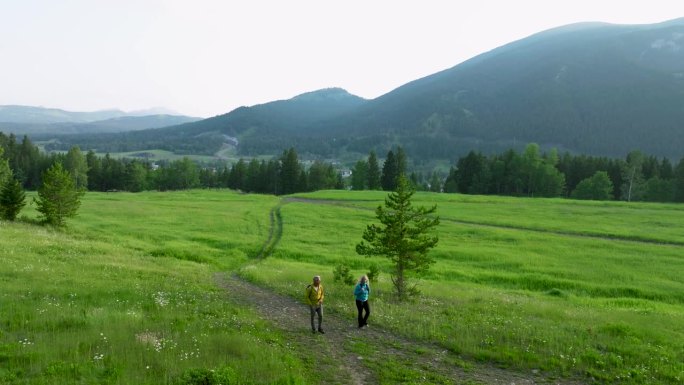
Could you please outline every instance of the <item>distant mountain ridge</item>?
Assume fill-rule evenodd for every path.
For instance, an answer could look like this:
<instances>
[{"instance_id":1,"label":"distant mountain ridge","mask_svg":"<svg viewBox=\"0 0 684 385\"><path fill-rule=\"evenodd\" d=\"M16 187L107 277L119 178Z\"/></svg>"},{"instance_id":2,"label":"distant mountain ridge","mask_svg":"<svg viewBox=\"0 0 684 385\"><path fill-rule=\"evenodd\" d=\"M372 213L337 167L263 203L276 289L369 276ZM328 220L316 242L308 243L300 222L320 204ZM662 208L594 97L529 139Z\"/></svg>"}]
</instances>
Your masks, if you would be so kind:
<instances>
[{"instance_id":1,"label":"distant mountain ridge","mask_svg":"<svg viewBox=\"0 0 684 385\"><path fill-rule=\"evenodd\" d=\"M453 160L471 150L493 153L511 148L522 149L526 143L537 142L545 149L555 147L562 151L620 158L635 148L652 155L680 159L684 153L684 17L662 23L647 25L618 25L602 23L581 23L547 30L492 50L446 70L411 82L373 100L364 100L339 89L322 90L288 99L250 107L242 107L223 115L193 123L117 136L68 138L63 143L82 143L95 148L113 148L119 145L200 151L207 154L215 152L222 144L221 135L239 138L238 151L244 155L272 154L294 145L300 151L327 157L348 153L366 154L373 148L381 154L394 145L402 145L413 158Z\"/></svg>"},{"instance_id":2,"label":"distant mountain ridge","mask_svg":"<svg viewBox=\"0 0 684 385\"><path fill-rule=\"evenodd\" d=\"M170 127L118 134L78 135L60 137L60 143L54 144L52 148L57 149L65 148L75 144L87 149L96 149L102 152L117 152L124 148L129 149L160 149L191 154L213 154L225 144L234 142L230 138L239 138L239 151L243 154L255 155L275 153L292 146L301 148L303 140L301 136L312 137L316 136L316 123L332 119L354 110L368 101L339 88L328 88L302 94L286 100L280 100L249 107L239 107L229 113L191 123ZM334 151L332 147L319 139L315 139L315 146L311 146L311 152Z\"/></svg>"},{"instance_id":3,"label":"distant mountain ridge","mask_svg":"<svg viewBox=\"0 0 684 385\"><path fill-rule=\"evenodd\" d=\"M163 112L173 112L167 109L159 108L129 112L114 109L91 112L76 112L50 108L9 105L0 106L0 131L17 135L54 135L92 133L108 133L157 128L202 120L198 118L169 114L159 114Z\"/></svg>"}]
</instances>

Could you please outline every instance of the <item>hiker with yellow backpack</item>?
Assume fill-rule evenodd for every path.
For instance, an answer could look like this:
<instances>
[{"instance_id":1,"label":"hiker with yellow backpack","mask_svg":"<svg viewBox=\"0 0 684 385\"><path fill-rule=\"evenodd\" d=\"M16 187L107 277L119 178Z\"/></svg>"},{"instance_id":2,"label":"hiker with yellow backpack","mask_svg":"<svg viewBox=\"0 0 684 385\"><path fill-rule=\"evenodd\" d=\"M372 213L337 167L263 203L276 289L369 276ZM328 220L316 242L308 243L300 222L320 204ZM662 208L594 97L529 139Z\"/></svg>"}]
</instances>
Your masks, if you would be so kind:
<instances>
[{"instance_id":1,"label":"hiker with yellow backpack","mask_svg":"<svg viewBox=\"0 0 684 385\"><path fill-rule=\"evenodd\" d=\"M318 332L324 334L322 327L323 310L322 305L324 298L324 289L321 283L321 279L318 275L313 277L313 283L307 286L306 291L305 299L310 308L311 324L312 332L314 333ZM314 319L316 314L318 314L318 328L315 327Z\"/></svg>"}]
</instances>

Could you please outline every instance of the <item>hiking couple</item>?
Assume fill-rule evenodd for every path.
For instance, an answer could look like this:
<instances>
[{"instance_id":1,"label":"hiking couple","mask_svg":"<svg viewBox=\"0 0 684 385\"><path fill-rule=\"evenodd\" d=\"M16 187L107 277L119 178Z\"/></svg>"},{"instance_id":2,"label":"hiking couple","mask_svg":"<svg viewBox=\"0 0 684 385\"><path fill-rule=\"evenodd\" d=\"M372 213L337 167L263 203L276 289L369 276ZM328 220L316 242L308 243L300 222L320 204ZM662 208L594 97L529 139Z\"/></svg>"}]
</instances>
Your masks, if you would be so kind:
<instances>
[{"instance_id":1,"label":"hiking couple","mask_svg":"<svg viewBox=\"0 0 684 385\"><path fill-rule=\"evenodd\" d=\"M322 306L324 298L324 291L320 276L314 276L312 284L307 286L306 293L306 301L310 308L310 314L311 328L313 333L317 332L324 334L322 327L323 310ZM355 286L354 291L355 300L358 313L358 328L368 327L367 322L370 313L370 308L368 300L370 289L368 278L366 275L363 275ZM318 314L318 327L316 328L314 320Z\"/></svg>"}]
</instances>

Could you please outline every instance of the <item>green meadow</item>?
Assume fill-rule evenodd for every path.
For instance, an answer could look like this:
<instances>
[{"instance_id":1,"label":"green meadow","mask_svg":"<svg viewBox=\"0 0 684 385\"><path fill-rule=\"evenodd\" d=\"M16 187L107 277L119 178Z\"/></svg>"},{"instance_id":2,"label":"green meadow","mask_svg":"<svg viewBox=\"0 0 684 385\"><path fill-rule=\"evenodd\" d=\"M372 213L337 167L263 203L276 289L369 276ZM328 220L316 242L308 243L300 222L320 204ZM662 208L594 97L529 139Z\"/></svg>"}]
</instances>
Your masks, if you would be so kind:
<instances>
[{"instance_id":1,"label":"green meadow","mask_svg":"<svg viewBox=\"0 0 684 385\"><path fill-rule=\"evenodd\" d=\"M409 304L397 304L391 296L390 265L382 258L360 258L353 252L366 224L374 221L373 208L381 204L386 194L379 192L334 192L300 194L281 207L282 237L273 254L256 268L245 269L245 274L258 282L294 296L298 295L299 285L313 271L322 273L334 293L328 302L328 308L352 318L355 313L349 289L332 281L332 267L341 263L349 265L357 276L366 272L371 263L380 264L382 273L374 288L372 321L402 335L437 344L469 360L495 363L516 370L539 370L598 383L682 383L684 379L684 272L684 207L675 205L582 202L565 200L467 196L444 194L417 194L413 203L420 205L437 204L442 223L439 228L440 242L432 254L436 262L427 274L414 278L423 295Z\"/></svg>"},{"instance_id":2,"label":"green meadow","mask_svg":"<svg viewBox=\"0 0 684 385\"><path fill-rule=\"evenodd\" d=\"M180 160L186 157L197 162L205 162L210 163L221 159L216 156L206 155L196 155L188 154L190 155L177 154L173 152L165 150L155 149L151 150L110 153L110 157L119 159L123 158L140 159L152 161L173 161ZM106 154L98 154L103 156Z\"/></svg>"},{"instance_id":3,"label":"green meadow","mask_svg":"<svg viewBox=\"0 0 684 385\"><path fill-rule=\"evenodd\" d=\"M215 272L231 270L245 262L261 245L269 230L269 210L276 200L272 197L239 195L231 192L192 191L169 194L155 193L127 194L87 193L79 214L66 230L53 230L30 224L0 222L0 249L3 255L0 276L0 384L100 384L309 383L306 367L290 350L280 334L248 309L232 305L214 281ZM25 213L30 218L36 217L29 206Z\"/></svg>"},{"instance_id":4,"label":"green meadow","mask_svg":"<svg viewBox=\"0 0 684 385\"><path fill-rule=\"evenodd\" d=\"M447 350L464 365L486 363L520 373L542 373L548 377L588 383L642 384L681 384L684 376L684 205L473 196L421 193L415 195L414 205L438 205L440 242L432 254L436 262L427 274L411 277L422 294L407 304L393 299L389 264L383 257L361 258L353 251L366 225L375 221L373 209L384 202L385 192L326 191L283 198L240 194L223 189L180 192L86 193L78 217L70 220L68 228L58 231L33 224L37 214L31 206L24 209L20 223L0 222L0 384L72 384L317 383L307 352L286 342L282 334L248 308L236 305L216 283L215 273L236 273L258 284L299 299L312 274L321 274L327 290L326 311L354 322L355 310L351 288L333 280L333 267L344 263L358 277L373 263L380 266L380 277L373 283L371 324L414 342ZM271 233L271 210L277 226L269 255L257 258ZM401 366L384 365L381 370L401 372ZM358 349L358 340L343 348Z\"/></svg>"}]
</instances>

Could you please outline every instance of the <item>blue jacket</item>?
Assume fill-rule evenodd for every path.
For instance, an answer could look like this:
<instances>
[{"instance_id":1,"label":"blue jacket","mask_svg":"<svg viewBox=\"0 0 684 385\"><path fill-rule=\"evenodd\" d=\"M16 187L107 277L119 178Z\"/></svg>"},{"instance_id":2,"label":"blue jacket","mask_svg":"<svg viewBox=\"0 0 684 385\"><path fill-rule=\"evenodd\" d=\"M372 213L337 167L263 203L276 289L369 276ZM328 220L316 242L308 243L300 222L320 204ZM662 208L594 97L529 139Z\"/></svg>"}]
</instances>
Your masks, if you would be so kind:
<instances>
[{"instance_id":1,"label":"blue jacket","mask_svg":"<svg viewBox=\"0 0 684 385\"><path fill-rule=\"evenodd\" d=\"M354 293L356 300L363 301L367 301L370 293L370 288L368 284L366 283L362 284L358 282L354 289Z\"/></svg>"}]
</instances>

